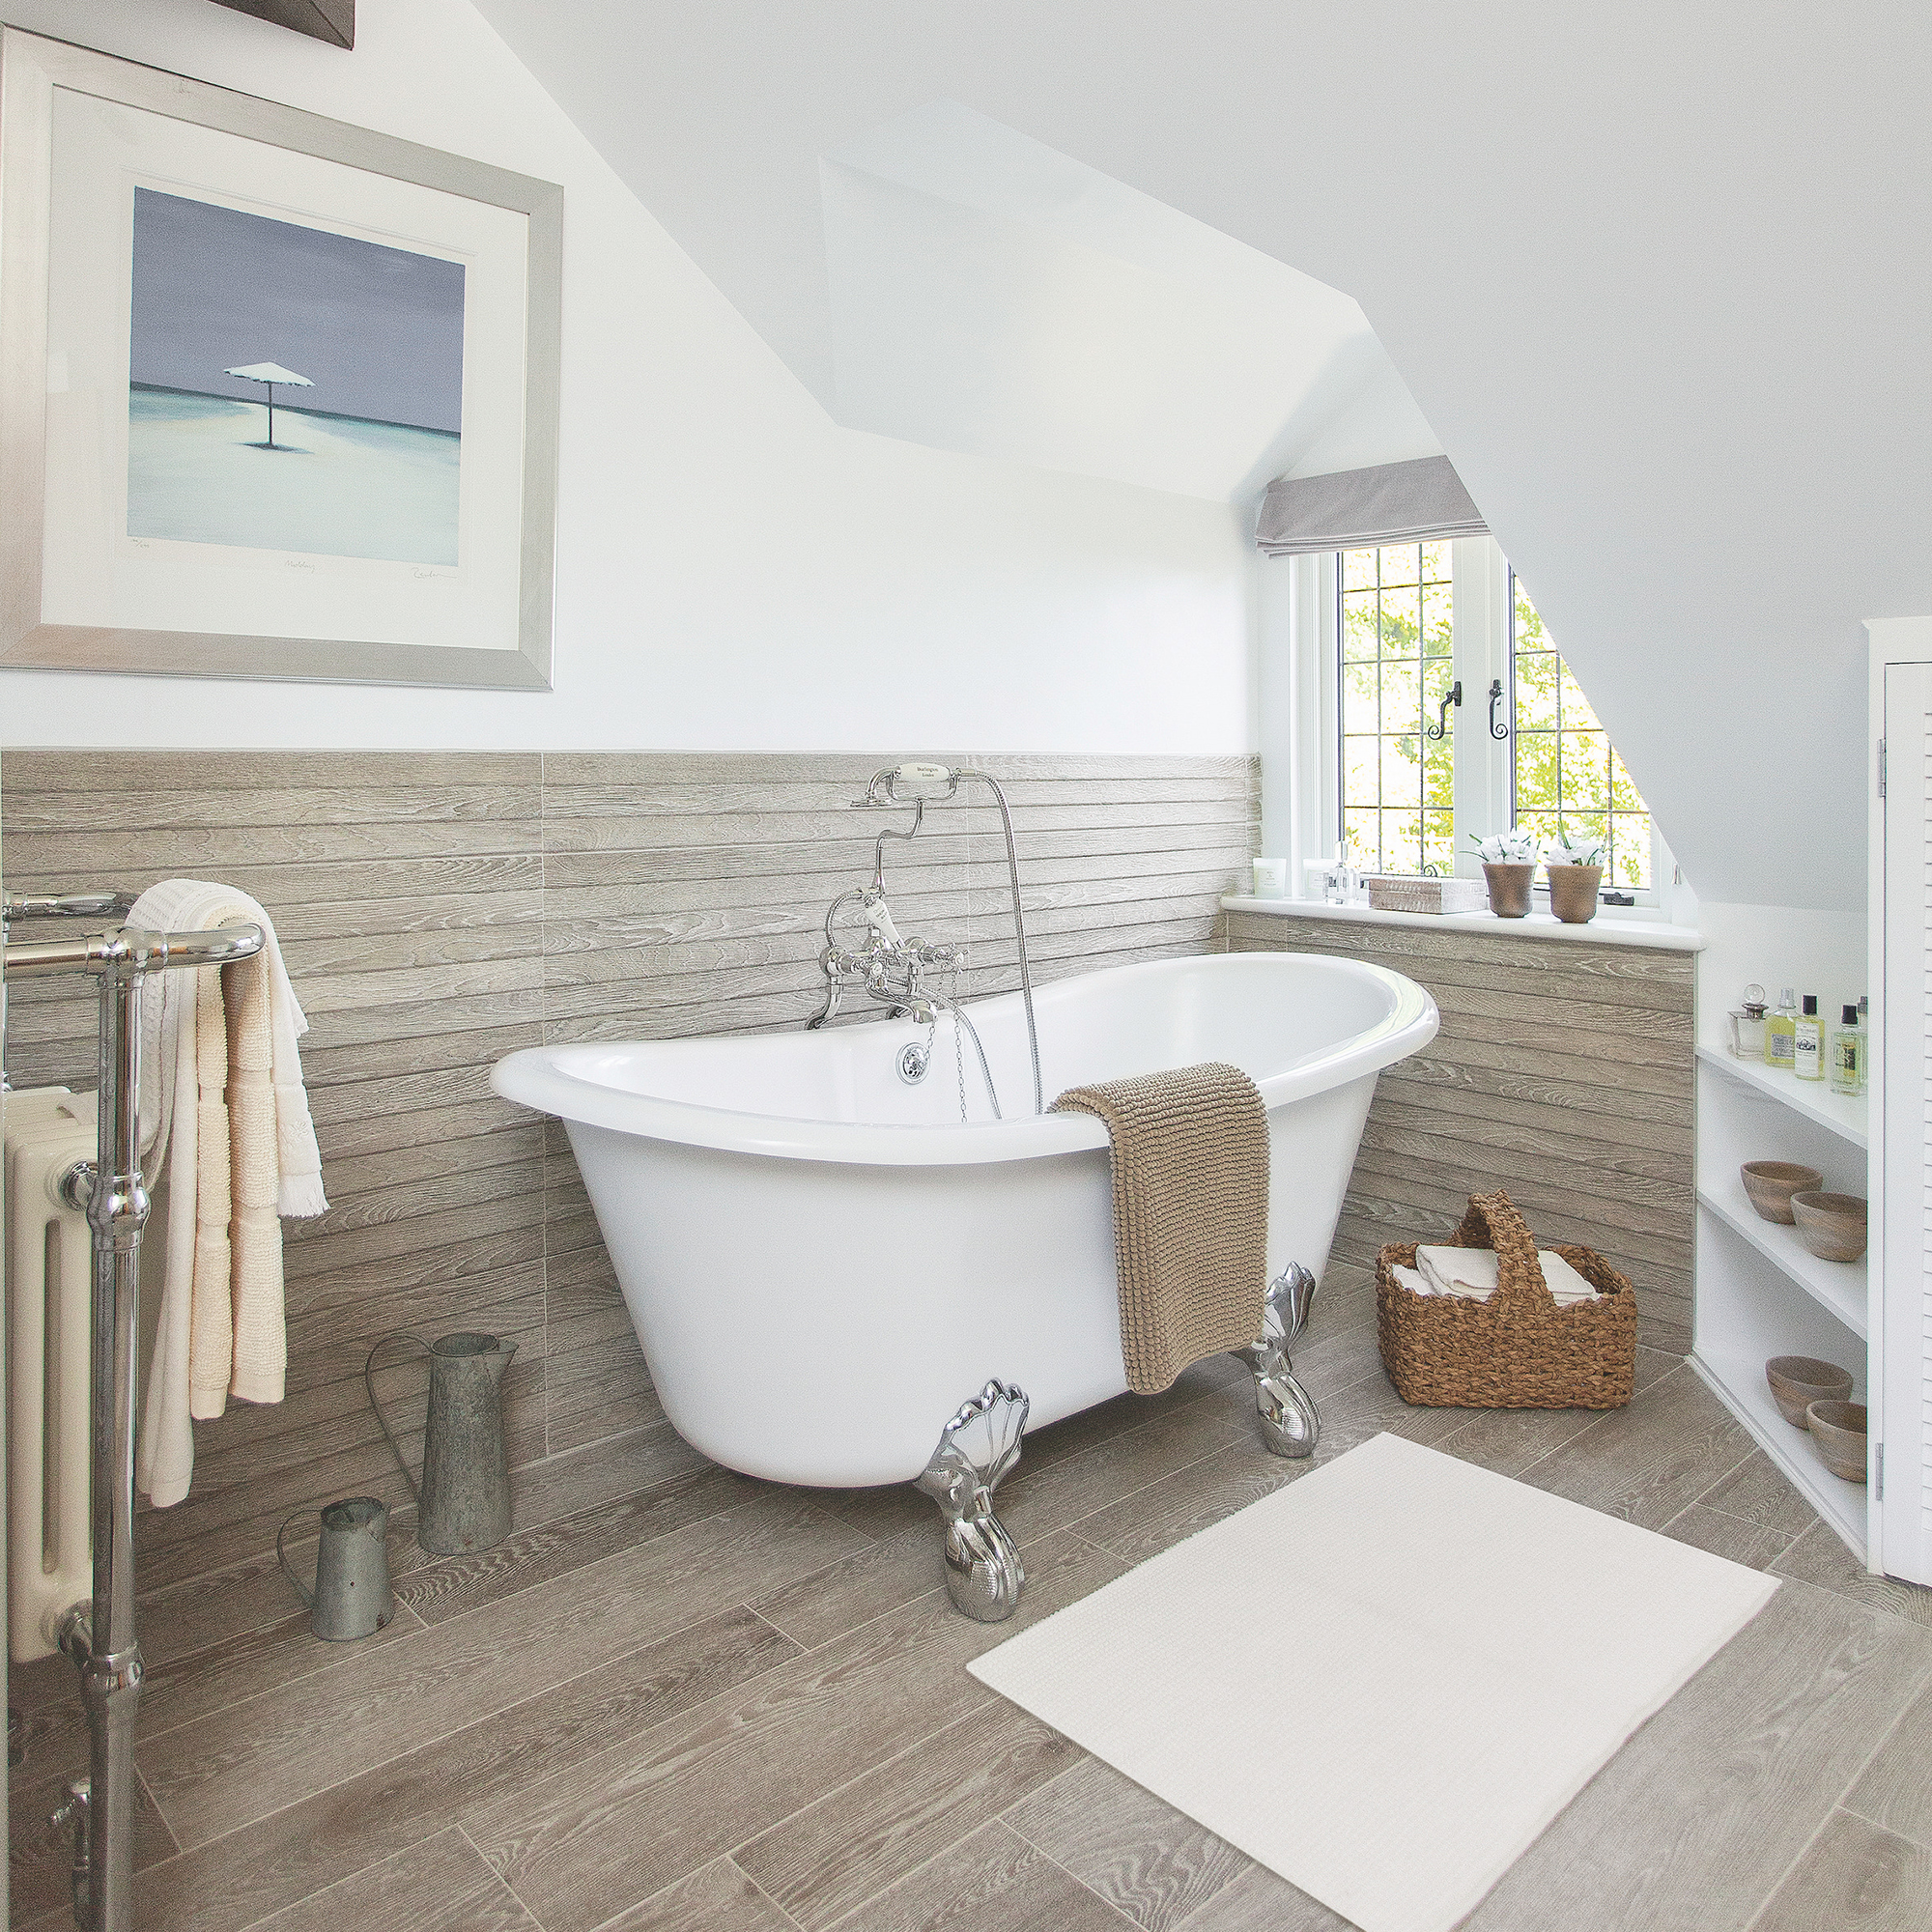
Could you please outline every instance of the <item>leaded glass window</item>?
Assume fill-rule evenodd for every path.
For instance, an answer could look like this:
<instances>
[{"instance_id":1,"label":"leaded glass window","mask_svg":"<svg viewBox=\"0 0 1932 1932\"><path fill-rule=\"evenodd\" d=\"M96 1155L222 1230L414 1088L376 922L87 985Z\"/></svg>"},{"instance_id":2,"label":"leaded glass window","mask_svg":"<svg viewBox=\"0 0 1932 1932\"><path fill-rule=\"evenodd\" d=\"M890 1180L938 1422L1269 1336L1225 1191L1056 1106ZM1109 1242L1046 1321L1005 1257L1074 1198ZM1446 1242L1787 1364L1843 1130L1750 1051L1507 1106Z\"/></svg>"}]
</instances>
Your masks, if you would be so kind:
<instances>
[{"instance_id":1,"label":"leaded glass window","mask_svg":"<svg viewBox=\"0 0 1932 1932\"><path fill-rule=\"evenodd\" d=\"M1652 825L1650 812L1589 702L1554 645L1526 591L1512 571L1510 622L1514 694L1514 794L1516 821L1536 831L1550 844L1564 831L1573 843L1595 838L1609 847L1603 882L1605 887L1647 888L1652 882Z\"/></svg>"},{"instance_id":2,"label":"leaded glass window","mask_svg":"<svg viewBox=\"0 0 1932 1932\"><path fill-rule=\"evenodd\" d=\"M1361 865L1390 873L1449 874L1455 870L1454 730L1430 737L1454 680L1451 546L1447 541L1342 552L1340 560L1341 643L1340 750L1343 838Z\"/></svg>"}]
</instances>

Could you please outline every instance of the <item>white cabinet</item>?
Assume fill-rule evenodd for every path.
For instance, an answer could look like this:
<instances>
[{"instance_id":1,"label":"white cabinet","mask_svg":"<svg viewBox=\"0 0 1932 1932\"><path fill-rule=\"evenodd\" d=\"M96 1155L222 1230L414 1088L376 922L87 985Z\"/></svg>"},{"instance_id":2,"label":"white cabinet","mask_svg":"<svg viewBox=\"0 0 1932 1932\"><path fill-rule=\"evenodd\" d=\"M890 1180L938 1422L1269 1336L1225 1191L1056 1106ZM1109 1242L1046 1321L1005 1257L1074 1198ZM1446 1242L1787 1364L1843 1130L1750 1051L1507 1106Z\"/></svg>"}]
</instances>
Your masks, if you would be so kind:
<instances>
[{"instance_id":1,"label":"white cabinet","mask_svg":"<svg viewBox=\"0 0 1932 1932\"><path fill-rule=\"evenodd\" d=\"M1877 1281L1871 1337L1872 1439L1884 1462L1873 1523L1875 1567L1901 1578L1932 1584L1932 618L1873 623L1875 736L1883 737L1886 797L1874 807L1871 834L1872 957L1877 969L1872 1112L1874 1129L1872 1254Z\"/></svg>"}]
</instances>

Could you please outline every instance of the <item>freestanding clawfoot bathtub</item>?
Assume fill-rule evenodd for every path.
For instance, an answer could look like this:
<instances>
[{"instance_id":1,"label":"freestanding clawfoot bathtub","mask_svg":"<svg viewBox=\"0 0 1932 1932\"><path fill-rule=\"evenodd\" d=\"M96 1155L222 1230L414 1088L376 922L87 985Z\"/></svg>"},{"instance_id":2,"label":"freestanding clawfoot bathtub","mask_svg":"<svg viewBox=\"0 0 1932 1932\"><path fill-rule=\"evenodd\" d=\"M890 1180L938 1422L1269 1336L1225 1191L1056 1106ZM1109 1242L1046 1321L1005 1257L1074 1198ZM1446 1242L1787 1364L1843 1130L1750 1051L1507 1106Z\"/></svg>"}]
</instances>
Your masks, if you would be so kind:
<instances>
[{"instance_id":1,"label":"freestanding clawfoot bathtub","mask_svg":"<svg viewBox=\"0 0 1932 1932\"><path fill-rule=\"evenodd\" d=\"M808 1486L862 1486L913 1481L936 1462L933 1434L972 1389L986 1393L953 1421L994 1460L1015 1443L1027 1401L1033 1424L1049 1423L1123 1393L1106 1127L1087 1114L1034 1116L1027 1038L1017 994L967 1006L971 1031L948 1014L801 1034L532 1048L506 1057L492 1075L497 1094L563 1120L665 1410L681 1435L708 1457L750 1475ZM1438 1026L1434 1001L1409 980L1374 965L1307 954L1252 952L1130 965L1062 980L1035 994L1044 1093L1208 1060L1234 1062L1256 1081L1269 1115L1271 1165L1268 1275L1323 1268L1378 1070L1426 1045ZM994 1119L989 1083L1008 1118Z\"/></svg>"}]
</instances>

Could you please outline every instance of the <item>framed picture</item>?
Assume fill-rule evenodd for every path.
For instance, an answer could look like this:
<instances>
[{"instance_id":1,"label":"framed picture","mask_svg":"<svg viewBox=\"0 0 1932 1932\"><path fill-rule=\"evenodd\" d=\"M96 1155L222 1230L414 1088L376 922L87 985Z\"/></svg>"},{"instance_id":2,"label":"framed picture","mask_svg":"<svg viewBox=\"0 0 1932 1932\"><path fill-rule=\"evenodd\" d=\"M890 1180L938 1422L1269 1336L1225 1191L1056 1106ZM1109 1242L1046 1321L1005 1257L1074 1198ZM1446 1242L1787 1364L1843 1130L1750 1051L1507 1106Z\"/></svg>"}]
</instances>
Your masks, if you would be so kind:
<instances>
[{"instance_id":1,"label":"framed picture","mask_svg":"<svg viewBox=\"0 0 1932 1932\"><path fill-rule=\"evenodd\" d=\"M542 690L550 685L560 291L561 188L280 105L10 29L0 36L0 667Z\"/></svg>"}]
</instances>

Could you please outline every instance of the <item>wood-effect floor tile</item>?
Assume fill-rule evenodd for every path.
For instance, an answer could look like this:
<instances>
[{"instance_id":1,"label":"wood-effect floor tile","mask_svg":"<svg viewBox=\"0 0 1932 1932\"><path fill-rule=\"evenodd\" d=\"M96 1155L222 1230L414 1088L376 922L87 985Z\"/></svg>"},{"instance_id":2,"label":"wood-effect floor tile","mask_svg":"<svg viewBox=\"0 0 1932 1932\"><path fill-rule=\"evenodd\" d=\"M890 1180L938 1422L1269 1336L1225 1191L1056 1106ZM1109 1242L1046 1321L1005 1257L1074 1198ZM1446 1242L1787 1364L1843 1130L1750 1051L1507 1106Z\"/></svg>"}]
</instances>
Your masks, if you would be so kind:
<instances>
[{"instance_id":1,"label":"wood-effect floor tile","mask_svg":"<svg viewBox=\"0 0 1932 1932\"><path fill-rule=\"evenodd\" d=\"M1004 1823L1148 1932L1171 1932L1252 1865L1246 1856L1105 1764L1089 1758L1005 1813Z\"/></svg>"},{"instance_id":2,"label":"wood-effect floor tile","mask_svg":"<svg viewBox=\"0 0 1932 1932\"><path fill-rule=\"evenodd\" d=\"M1268 1452L1258 1438L1238 1443L1180 1469L1078 1520L1076 1532L1130 1565L1165 1549L1269 1493L1330 1458L1282 1459Z\"/></svg>"},{"instance_id":3,"label":"wood-effect floor tile","mask_svg":"<svg viewBox=\"0 0 1932 1932\"><path fill-rule=\"evenodd\" d=\"M1753 1925L1753 1932L1921 1932L1932 1920L1932 1851L1842 1810L1834 1813L1777 1889Z\"/></svg>"},{"instance_id":4,"label":"wood-effect floor tile","mask_svg":"<svg viewBox=\"0 0 1932 1932\"><path fill-rule=\"evenodd\" d=\"M1467 1932L1703 1932L1747 1925L1777 1875L1787 1870L1908 1701L1932 1674L1932 1637L1807 1585L1787 1582L1769 1605L1611 1759L1465 1922Z\"/></svg>"},{"instance_id":5,"label":"wood-effect floor tile","mask_svg":"<svg viewBox=\"0 0 1932 1932\"><path fill-rule=\"evenodd\" d=\"M721 1859L608 1922L599 1932L797 1932L794 1925L730 1860Z\"/></svg>"},{"instance_id":6,"label":"wood-effect floor tile","mask_svg":"<svg viewBox=\"0 0 1932 1932\"><path fill-rule=\"evenodd\" d=\"M1208 1357L1183 1370L1169 1388L1154 1395L1124 1394L1042 1428L1026 1433L1021 1466L1037 1471L1126 1433L1137 1430L1219 1390L1226 1389L1249 1378L1245 1366L1233 1356L1222 1354Z\"/></svg>"},{"instance_id":7,"label":"wood-effect floor tile","mask_svg":"<svg viewBox=\"0 0 1932 1932\"><path fill-rule=\"evenodd\" d=\"M599 1754L547 1783L490 1804L468 1821L478 1847L551 1932L584 1932L791 1815L801 1804L936 1732L992 1698L963 1668L969 1658L1121 1573L1122 1565L1065 1533L1029 1551L1029 1590L1013 1622L988 1628L959 1617L942 1593L919 1600L771 1672L743 1696L725 1696L634 1747Z\"/></svg>"},{"instance_id":8,"label":"wood-effect floor tile","mask_svg":"<svg viewBox=\"0 0 1932 1932\"><path fill-rule=\"evenodd\" d=\"M1242 1440L1242 1432L1211 1396L1042 1468L1029 1470L1024 1461L999 1491L997 1502L999 1517L1021 1544L1082 1519L1100 1507Z\"/></svg>"},{"instance_id":9,"label":"wood-effect floor tile","mask_svg":"<svg viewBox=\"0 0 1932 1932\"><path fill-rule=\"evenodd\" d=\"M343 1876L405 1849L425 1834L455 1826L478 1808L520 1792L705 1704L798 1655L797 1647L740 1606L622 1656L597 1659L594 1668L509 1704L472 1725L419 1744L405 1753L157 1865L136 1891L138 1932L234 1932ZM502 1694L517 1698L518 1686L505 1682Z\"/></svg>"},{"instance_id":10,"label":"wood-effect floor tile","mask_svg":"<svg viewBox=\"0 0 1932 1932\"><path fill-rule=\"evenodd\" d=\"M1914 1697L1842 1803L1845 1807L1896 1833L1932 1849L1932 1684Z\"/></svg>"},{"instance_id":11,"label":"wood-effect floor tile","mask_svg":"<svg viewBox=\"0 0 1932 1932\"><path fill-rule=\"evenodd\" d=\"M860 1542L857 1533L807 1506L756 1497L744 1505L438 1627L434 1631L315 1673L285 1690L277 1690L169 1732L153 1744L149 1770L156 1800L185 1846L204 1842L501 1708L507 1682L523 1696L578 1673L584 1656L621 1654L736 1604L777 1567L817 1567Z\"/></svg>"},{"instance_id":12,"label":"wood-effect floor tile","mask_svg":"<svg viewBox=\"0 0 1932 1932\"><path fill-rule=\"evenodd\" d=\"M1785 1551L1791 1540L1781 1533L1699 1503L1690 1506L1662 1526L1664 1535L1747 1567L1766 1570Z\"/></svg>"},{"instance_id":13,"label":"wood-effect floor tile","mask_svg":"<svg viewBox=\"0 0 1932 1932\"><path fill-rule=\"evenodd\" d=\"M1253 1865L1182 1921L1182 1932L1355 1932L1352 1923L1264 1866Z\"/></svg>"},{"instance_id":14,"label":"wood-effect floor tile","mask_svg":"<svg viewBox=\"0 0 1932 1932\"><path fill-rule=\"evenodd\" d=\"M1463 1460L1514 1478L1599 1420L1602 1411L1577 1408L1554 1409L1502 1409L1478 1412L1434 1445Z\"/></svg>"},{"instance_id":15,"label":"wood-effect floor tile","mask_svg":"<svg viewBox=\"0 0 1932 1932\"><path fill-rule=\"evenodd\" d=\"M996 1822L986 1826L848 1918L838 1932L1126 1932L1133 1922L1005 1826Z\"/></svg>"},{"instance_id":16,"label":"wood-effect floor tile","mask_svg":"<svg viewBox=\"0 0 1932 1932\"><path fill-rule=\"evenodd\" d=\"M491 1549L424 1564L397 1581L396 1594L426 1625L438 1625L526 1589L543 1586L588 1565L752 1501L758 1486L714 1464L701 1463L687 1474L657 1483L636 1494L516 1531Z\"/></svg>"},{"instance_id":17,"label":"wood-effect floor tile","mask_svg":"<svg viewBox=\"0 0 1932 1932\"><path fill-rule=\"evenodd\" d=\"M1772 1566L1776 1575L1797 1578L1833 1592L1864 1606L1932 1630L1932 1589L1870 1575L1830 1527L1816 1520Z\"/></svg>"},{"instance_id":18,"label":"wood-effect floor tile","mask_svg":"<svg viewBox=\"0 0 1932 1932\"><path fill-rule=\"evenodd\" d=\"M1700 1499L1704 1505L1746 1520L1782 1535L1788 1544L1812 1528L1820 1520L1811 1506L1761 1450L1755 1449Z\"/></svg>"},{"instance_id":19,"label":"wood-effect floor tile","mask_svg":"<svg viewBox=\"0 0 1932 1932\"><path fill-rule=\"evenodd\" d=\"M1667 1374L1626 1407L1609 1411L1523 1472L1522 1481L1654 1530L1699 1499L1748 1457L1751 1440L1693 1372L1685 1366Z\"/></svg>"},{"instance_id":20,"label":"wood-effect floor tile","mask_svg":"<svg viewBox=\"0 0 1932 1932\"><path fill-rule=\"evenodd\" d=\"M819 1932L1076 1763L1079 1747L1015 1707L1000 1699L980 1708L823 1797L732 1853L735 1863L807 1932Z\"/></svg>"},{"instance_id":21,"label":"wood-effect floor tile","mask_svg":"<svg viewBox=\"0 0 1932 1932\"><path fill-rule=\"evenodd\" d=\"M811 1649L945 1585L944 1534L942 1520L930 1499L919 1494L920 1520L897 1535L844 1555L825 1568L752 1600L753 1609L805 1648Z\"/></svg>"},{"instance_id":22,"label":"wood-effect floor tile","mask_svg":"<svg viewBox=\"0 0 1932 1932\"><path fill-rule=\"evenodd\" d=\"M254 1932L544 1932L509 1889L494 1875L460 1832L452 1828L261 1920Z\"/></svg>"}]
</instances>

